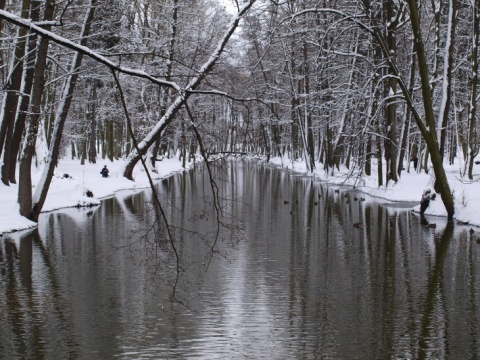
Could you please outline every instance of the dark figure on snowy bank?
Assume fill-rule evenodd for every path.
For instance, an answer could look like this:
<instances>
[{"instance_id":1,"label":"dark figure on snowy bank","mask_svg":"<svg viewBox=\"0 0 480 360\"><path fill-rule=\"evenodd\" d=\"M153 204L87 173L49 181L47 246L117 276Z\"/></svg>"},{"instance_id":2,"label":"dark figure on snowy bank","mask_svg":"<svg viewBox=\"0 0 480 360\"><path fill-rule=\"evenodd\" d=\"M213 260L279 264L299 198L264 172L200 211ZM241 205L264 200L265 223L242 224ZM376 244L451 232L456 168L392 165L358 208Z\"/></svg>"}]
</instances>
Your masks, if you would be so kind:
<instances>
[{"instance_id":1,"label":"dark figure on snowy bank","mask_svg":"<svg viewBox=\"0 0 480 360\"><path fill-rule=\"evenodd\" d=\"M102 169L100 173L104 178L108 177L109 171L106 165L105 165L103 169Z\"/></svg>"}]
</instances>

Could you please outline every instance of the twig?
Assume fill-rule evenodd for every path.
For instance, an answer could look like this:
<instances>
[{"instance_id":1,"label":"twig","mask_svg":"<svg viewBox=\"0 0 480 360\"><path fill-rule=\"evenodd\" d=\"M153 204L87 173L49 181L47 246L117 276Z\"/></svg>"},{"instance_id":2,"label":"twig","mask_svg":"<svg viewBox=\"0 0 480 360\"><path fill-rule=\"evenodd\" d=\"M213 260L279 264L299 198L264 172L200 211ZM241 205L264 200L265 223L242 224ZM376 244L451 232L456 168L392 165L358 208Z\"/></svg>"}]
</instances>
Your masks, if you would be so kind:
<instances>
[{"instance_id":1,"label":"twig","mask_svg":"<svg viewBox=\"0 0 480 360\"><path fill-rule=\"evenodd\" d=\"M165 223L168 236L170 243L176 258L176 276L173 288L172 294L172 298L175 298L176 288L178 284L180 273L180 260L178 252L175 245L174 237L171 231L166 215L160 202L159 198L149 171L145 163L145 160L141 157L141 162L146 173L149 181L150 186L153 192L154 203L157 207L160 212L161 217ZM120 83L114 69L112 69L112 73L119 92L122 105L126 117L128 130L135 148L139 151L137 142L134 134L123 91Z\"/></svg>"},{"instance_id":2,"label":"twig","mask_svg":"<svg viewBox=\"0 0 480 360\"><path fill-rule=\"evenodd\" d=\"M208 160L208 154L204 146L201 136L198 131L195 124L193 115L188 104L186 100L184 104L188 115L190 119L191 126L194 132L200 147L201 154L205 162L210 181L213 197L213 202L214 206L217 216L217 227L214 241L211 247L210 256L207 265L207 270L213 257L215 247L218 241L220 230L220 221L221 213L220 208L218 202L218 186L214 180Z\"/></svg>"}]
</instances>

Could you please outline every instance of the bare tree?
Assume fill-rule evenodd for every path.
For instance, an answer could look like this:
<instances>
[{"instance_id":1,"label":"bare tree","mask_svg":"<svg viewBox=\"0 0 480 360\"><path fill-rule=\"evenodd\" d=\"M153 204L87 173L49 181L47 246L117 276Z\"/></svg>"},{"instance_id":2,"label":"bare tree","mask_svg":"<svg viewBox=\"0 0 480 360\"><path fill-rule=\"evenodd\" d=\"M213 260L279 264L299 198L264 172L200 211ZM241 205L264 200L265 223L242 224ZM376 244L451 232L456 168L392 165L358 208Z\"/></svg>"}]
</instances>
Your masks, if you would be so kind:
<instances>
[{"instance_id":1,"label":"bare tree","mask_svg":"<svg viewBox=\"0 0 480 360\"><path fill-rule=\"evenodd\" d=\"M224 50L229 40L235 31L242 17L246 15L248 11L256 1L250 0L244 4L228 26L220 40L217 44L217 47L208 59L197 72L184 88L180 90L175 99L155 126L143 139L139 144L137 149L133 149L128 156L124 172L124 176L129 179L132 179L133 169L140 159L147 153L148 149L152 146L156 139L169 124L173 121L174 117L183 106L187 100L202 82L207 75L213 68L218 59Z\"/></svg>"},{"instance_id":2,"label":"bare tree","mask_svg":"<svg viewBox=\"0 0 480 360\"><path fill-rule=\"evenodd\" d=\"M0 157L3 152L3 163L1 167L1 177L2 181L5 185L9 185L10 179L10 161L17 161L14 153L13 160L11 155L12 143L12 139L14 131L15 121L19 96L22 80L26 45L27 43L27 29L23 28L18 28L14 53L12 59L7 81L5 94L2 105L0 115ZM24 18L28 18L30 14L30 0L23 0L21 15ZM33 2L34 7L39 5L35 2Z\"/></svg>"},{"instance_id":3,"label":"bare tree","mask_svg":"<svg viewBox=\"0 0 480 360\"><path fill-rule=\"evenodd\" d=\"M59 156L60 148L64 125L69 111L78 76L78 73L82 63L83 57L83 53L77 52L74 56L71 64L70 73L66 80L64 87L64 91L55 120L49 151L46 161L42 176L36 188L33 199L31 212L27 217L34 221L38 221L38 217L44 204ZM90 0L86 16L83 25L80 44L86 47L94 16L97 0Z\"/></svg>"}]
</instances>

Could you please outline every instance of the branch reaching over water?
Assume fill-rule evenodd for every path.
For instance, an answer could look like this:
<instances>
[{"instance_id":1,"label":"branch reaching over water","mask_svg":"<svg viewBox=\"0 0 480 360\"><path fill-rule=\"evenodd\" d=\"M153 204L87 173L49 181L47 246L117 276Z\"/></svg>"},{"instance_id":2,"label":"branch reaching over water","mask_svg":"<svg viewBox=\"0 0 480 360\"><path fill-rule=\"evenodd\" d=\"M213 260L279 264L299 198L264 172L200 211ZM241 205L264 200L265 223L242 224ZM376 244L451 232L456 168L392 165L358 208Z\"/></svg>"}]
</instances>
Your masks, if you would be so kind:
<instances>
[{"instance_id":1,"label":"branch reaching over water","mask_svg":"<svg viewBox=\"0 0 480 360\"><path fill-rule=\"evenodd\" d=\"M140 160L148 178L150 186L153 192L154 205L156 206L160 213L160 215L166 225L166 229L169 241L176 258L176 276L172 292L172 299L175 299L176 291L180 275L180 260L178 252L176 248L175 241L174 237L172 232L167 218L160 201L155 187L149 171L143 157ZM121 85L117 76L114 69L112 69L112 73L119 92L120 98L127 122L128 130L135 148L136 148L138 152L138 144L135 137L133 130L131 120L128 111L123 91Z\"/></svg>"},{"instance_id":2,"label":"branch reaching over water","mask_svg":"<svg viewBox=\"0 0 480 360\"><path fill-rule=\"evenodd\" d=\"M208 160L208 154L204 146L201 136L198 131L195 124L193 115L189 106L185 99L185 108L188 114L190 120L190 124L194 132L200 147L201 154L205 162L207 169L208 173L213 196L213 203L217 217L216 219L217 223L217 227L215 235L214 241L210 249L210 254L209 259L207 263L207 270L213 258L214 251L220 235L221 217L221 213L220 206L218 200L218 186L214 180Z\"/></svg>"}]
</instances>

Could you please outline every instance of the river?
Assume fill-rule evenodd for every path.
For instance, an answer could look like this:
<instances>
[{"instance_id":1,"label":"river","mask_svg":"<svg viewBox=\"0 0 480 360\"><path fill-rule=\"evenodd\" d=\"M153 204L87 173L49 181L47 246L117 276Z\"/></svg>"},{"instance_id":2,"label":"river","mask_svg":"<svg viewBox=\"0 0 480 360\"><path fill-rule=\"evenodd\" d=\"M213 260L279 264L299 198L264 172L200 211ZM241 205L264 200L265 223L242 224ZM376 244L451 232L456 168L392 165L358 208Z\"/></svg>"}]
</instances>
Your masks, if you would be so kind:
<instances>
[{"instance_id":1,"label":"river","mask_svg":"<svg viewBox=\"0 0 480 360\"><path fill-rule=\"evenodd\" d=\"M480 245L475 242L480 235L469 227L448 223L443 219L422 219L405 205L391 204L366 197L352 190L330 187L312 179L270 166L239 162L219 162L212 165L214 197L205 166L162 180L157 187L163 210L154 207L151 191L125 191L103 201L100 207L85 209L67 209L41 215L38 230L4 235L0 240L0 358L51 359L227 359L480 359ZM161 220L162 212L170 223L169 232Z\"/></svg>"}]
</instances>

